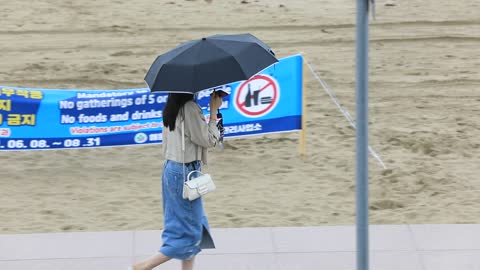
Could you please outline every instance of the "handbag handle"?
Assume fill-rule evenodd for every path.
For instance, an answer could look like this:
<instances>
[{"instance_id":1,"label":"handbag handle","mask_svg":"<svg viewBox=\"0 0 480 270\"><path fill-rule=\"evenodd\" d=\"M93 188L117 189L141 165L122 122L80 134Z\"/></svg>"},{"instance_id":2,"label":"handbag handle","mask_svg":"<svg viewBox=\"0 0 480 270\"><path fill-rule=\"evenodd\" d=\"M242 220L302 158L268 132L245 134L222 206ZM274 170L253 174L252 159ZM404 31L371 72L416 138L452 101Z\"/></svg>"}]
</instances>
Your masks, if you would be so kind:
<instances>
[{"instance_id":1,"label":"handbag handle","mask_svg":"<svg viewBox=\"0 0 480 270\"><path fill-rule=\"evenodd\" d=\"M182 127L182 165L183 177L185 180L185 182L188 178L189 177L185 178L185 122L185 116L184 107L181 108L181 113L183 114Z\"/></svg>"},{"instance_id":2,"label":"handbag handle","mask_svg":"<svg viewBox=\"0 0 480 270\"><path fill-rule=\"evenodd\" d=\"M202 174L201 171L198 170L194 170L189 173L185 179L185 175L186 168L185 163L185 116L184 107L182 107L183 118L182 125L182 162L183 176L185 180L184 180L185 182L190 181L190 177L192 173L197 172L201 174Z\"/></svg>"},{"instance_id":3,"label":"handbag handle","mask_svg":"<svg viewBox=\"0 0 480 270\"><path fill-rule=\"evenodd\" d=\"M188 174L185 182L192 180L190 178L190 177L192 174L193 173L197 172L201 174L202 174L201 171L197 170L194 170L192 171Z\"/></svg>"}]
</instances>

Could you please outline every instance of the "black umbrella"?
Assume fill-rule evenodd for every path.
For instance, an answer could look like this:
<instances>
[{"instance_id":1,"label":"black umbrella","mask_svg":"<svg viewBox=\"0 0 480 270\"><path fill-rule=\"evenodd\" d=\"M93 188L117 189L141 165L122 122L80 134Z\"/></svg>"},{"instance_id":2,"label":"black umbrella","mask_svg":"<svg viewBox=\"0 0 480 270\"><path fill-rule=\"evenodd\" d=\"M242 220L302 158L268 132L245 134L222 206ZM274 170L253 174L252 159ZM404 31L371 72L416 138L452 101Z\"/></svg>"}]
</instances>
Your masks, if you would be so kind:
<instances>
[{"instance_id":1,"label":"black umbrella","mask_svg":"<svg viewBox=\"0 0 480 270\"><path fill-rule=\"evenodd\" d=\"M216 35L184 43L164 54L158 56L145 76L145 80L151 91L180 92L194 93L206 89L234 82L248 79L262 70L278 61L275 57L273 51L264 43L250 34L240 34L238 35Z\"/></svg>"}]
</instances>

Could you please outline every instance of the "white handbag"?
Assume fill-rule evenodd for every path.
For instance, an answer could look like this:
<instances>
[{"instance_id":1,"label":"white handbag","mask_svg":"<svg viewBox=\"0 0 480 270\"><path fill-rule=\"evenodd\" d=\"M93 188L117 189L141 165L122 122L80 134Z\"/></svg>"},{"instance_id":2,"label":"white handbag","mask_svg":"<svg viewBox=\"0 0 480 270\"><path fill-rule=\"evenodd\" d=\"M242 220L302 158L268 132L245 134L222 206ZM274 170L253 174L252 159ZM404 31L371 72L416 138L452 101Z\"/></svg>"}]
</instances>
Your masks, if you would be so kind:
<instances>
[{"instance_id":1,"label":"white handbag","mask_svg":"<svg viewBox=\"0 0 480 270\"><path fill-rule=\"evenodd\" d=\"M185 182L183 186L183 198L192 201L206 194L215 191L216 187L210 175L208 174L202 174L198 177L191 179L192 174L196 172L201 173L200 171L194 170L189 173Z\"/></svg>"},{"instance_id":2,"label":"white handbag","mask_svg":"<svg viewBox=\"0 0 480 270\"><path fill-rule=\"evenodd\" d=\"M183 173L185 181L183 185L183 194L182 192L183 199L188 199L190 202L208 193L213 192L216 188L212 178L209 174L203 174L197 170L191 171L185 179L185 145L184 122L184 118L182 124L182 139L183 169ZM195 178L191 179L192 174L196 172L201 174L200 176Z\"/></svg>"}]
</instances>

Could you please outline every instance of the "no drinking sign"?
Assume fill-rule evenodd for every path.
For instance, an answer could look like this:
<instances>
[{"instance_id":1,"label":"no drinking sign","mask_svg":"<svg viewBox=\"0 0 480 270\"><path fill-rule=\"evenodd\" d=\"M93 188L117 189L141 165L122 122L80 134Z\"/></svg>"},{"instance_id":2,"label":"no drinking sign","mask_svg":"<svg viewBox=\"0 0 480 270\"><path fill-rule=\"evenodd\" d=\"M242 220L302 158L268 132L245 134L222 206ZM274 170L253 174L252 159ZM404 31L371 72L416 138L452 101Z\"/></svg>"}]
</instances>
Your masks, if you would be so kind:
<instances>
[{"instance_id":1,"label":"no drinking sign","mask_svg":"<svg viewBox=\"0 0 480 270\"><path fill-rule=\"evenodd\" d=\"M273 110L278 103L280 96L279 86L275 79L267 75L257 75L239 85L235 93L234 104L238 112L247 117L254 118L264 116Z\"/></svg>"}]
</instances>

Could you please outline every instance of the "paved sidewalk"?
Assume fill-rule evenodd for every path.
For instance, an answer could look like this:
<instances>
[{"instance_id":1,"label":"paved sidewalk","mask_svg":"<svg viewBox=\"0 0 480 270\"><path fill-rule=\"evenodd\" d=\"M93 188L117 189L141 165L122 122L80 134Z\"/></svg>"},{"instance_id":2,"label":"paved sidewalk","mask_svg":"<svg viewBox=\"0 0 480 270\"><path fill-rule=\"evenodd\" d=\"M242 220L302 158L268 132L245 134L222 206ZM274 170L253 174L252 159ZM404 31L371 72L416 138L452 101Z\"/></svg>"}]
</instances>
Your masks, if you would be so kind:
<instances>
[{"instance_id":1,"label":"paved sidewalk","mask_svg":"<svg viewBox=\"0 0 480 270\"><path fill-rule=\"evenodd\" d=\"M292 227L213 229L212 233L218 249L203 251L196 261L196 270L275 270L306 269L355 270L355 226L325 226L323 227ZM40 234L0 235L0 270L125 270L134 260L138 260L154 253L160 245L160 231L122 231L118 232L99 232ZM370 245L371 251L370 270L480 270L480 225L466 225L379 225L370 227ZM179 261L170 261L156 269L180 269Z\"/></svg>"}]
</instances>

